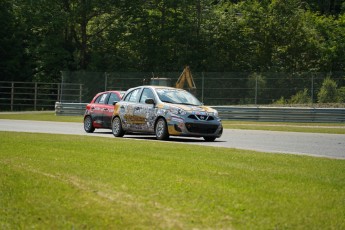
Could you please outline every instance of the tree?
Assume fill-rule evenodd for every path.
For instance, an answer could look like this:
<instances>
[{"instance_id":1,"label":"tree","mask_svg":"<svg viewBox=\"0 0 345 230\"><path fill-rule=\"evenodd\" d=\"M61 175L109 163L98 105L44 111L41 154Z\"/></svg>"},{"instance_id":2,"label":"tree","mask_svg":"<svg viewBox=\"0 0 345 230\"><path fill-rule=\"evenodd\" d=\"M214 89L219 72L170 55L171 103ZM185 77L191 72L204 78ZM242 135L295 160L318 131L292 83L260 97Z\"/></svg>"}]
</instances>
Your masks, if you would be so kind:
<instances>
[{"instance_id":1,"label":"tree","mask_svg":"<svg viewBox=\"0 0 345 230\"><path fill-rule=\"evenodd\" d=\"M3 29L1 33L1 51L0 71L8 79L24 79L59 82L61 70L74 71L82 70L91 71L136 71L155 72L180 71L184 65L189 65L195 71L291 73L287 80L273 81L266 79L266 84L271 87L285 87L289 84L296 85L298 80L294 76L302 76L302 72L332 72L345 70L345 13L325 13L320 15L320 7L324 2L330 10L321 12L335 12L344 1L312 1L288 0L260 1L256 0L242 1L196 0L133 0L129 1L109 0L37 0L33 1L21 0L2 0L0 4L1 8L0 23ZM245 88L247 81L237 83ZM309 85L307 77L303 82ZM283 95L288 98L292 95Z\"/></svg>"},{"instance_id":2,"label":"tree","mask_svg":"<svg viewBox=\"0 0 345 230\"><path fill-rule=\"evenodd\" d=\"M0 25L1 29L0 34L0 72L1 80L4 81L8 80L13 81L15 80L20 81L25 81L30 80L32 73L32 60L30 60L30 54L27 50L28 42L28 37L23 31L25 24L16 17L15 12L13 5L13 1L2 0L0 3Z\"/></svg>"},{"instance_id":3,"label":"tree","mask_svg":"<svg viewBox=\"0 0 345 230\"><path fill-rule=\"evenodd\" d=\"M334 81L329 77L327 77L324 81L320 90L318 94L318 102L321 103L332 103L337 102L337 85L335 81Z\"/></svg>"},{"instance_id":4,"label":"tree","mask_svg":"<svg viewBox=\"0 0 345 230\"><path fill-rule=\"evenodd\" d=\"M317 0L319 1L311 0L307 0L308 5L312 11L320 12L322 14L330 14L337 15L341 13L344 9L343 10L344 1L342 0Z\"/></svg>"}]
</instances>

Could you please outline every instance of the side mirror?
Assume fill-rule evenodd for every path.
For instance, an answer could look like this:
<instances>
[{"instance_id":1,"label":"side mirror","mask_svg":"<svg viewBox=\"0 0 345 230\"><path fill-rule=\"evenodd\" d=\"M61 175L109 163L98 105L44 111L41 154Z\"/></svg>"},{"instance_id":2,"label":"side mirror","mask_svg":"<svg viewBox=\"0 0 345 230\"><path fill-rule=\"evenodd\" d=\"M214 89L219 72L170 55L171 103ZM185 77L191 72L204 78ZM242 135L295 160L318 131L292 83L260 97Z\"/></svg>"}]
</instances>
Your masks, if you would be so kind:
<instances>
[{"instance_id":1,"label":"side mirror","mask_svg":"<svg viewBox=\"0 0 345 230\"><path fill-rule=\"evenodd\" d=\"M150 98L147 98L145 101L146 104L155 104L155 103L154 99Z\"/></svg>"},{"instance_id":2,"label":"side mirror","mask_svg":"<svg viewBox=\"0 0 345 230\"><path fill-rule=\"evenodd\" d=\"M118 101L115 101L111 104L115 106Z\"/></svg>"}]
</instances>

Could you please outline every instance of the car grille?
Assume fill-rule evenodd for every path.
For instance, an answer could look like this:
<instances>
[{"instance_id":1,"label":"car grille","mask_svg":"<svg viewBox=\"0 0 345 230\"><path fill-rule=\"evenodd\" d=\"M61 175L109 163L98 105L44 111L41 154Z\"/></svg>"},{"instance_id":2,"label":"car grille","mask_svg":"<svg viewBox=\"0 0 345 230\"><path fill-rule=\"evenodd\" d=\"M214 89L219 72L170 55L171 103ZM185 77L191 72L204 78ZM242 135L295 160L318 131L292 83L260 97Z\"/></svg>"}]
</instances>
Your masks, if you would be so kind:
<instances>
[{"instance_id":1,"label":"car grille","mask_svg":"<svg viewBox=\"0 0 345 230\"><path fill-rule=\"evenodd\" d=\"M202 124L186 123L185 125L188 131L194 133L212 134L215 133L218 128L218 125Z\"/></svg>"},{"instance_id":2,"label":"car grille","mask_svg":"<svg viewBox=\"0 0 345 230\"><path fill-rule=\"evenodd\" d=\"M188 118L196 120L209 121L214 120L214 117L213 116L197 115L191 114L193 115L189 115Z\"/></svg>"}]
</instances>

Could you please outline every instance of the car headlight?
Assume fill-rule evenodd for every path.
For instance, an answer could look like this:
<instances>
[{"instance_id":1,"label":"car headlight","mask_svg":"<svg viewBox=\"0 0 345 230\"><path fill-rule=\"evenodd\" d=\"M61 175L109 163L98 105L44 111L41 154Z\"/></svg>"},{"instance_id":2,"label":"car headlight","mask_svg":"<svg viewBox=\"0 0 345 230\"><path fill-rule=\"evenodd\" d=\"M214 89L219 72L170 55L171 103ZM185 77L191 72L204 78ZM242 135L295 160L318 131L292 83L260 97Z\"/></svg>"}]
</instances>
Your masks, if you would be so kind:
<instances>
[{"instance_id":1,"label":"car headlight","mask_svg":"<svg viewBox=\"0 0 345 230\"><path fill-rule=\"evenodd\" d=\"M174 107L170 107L170 111L172 114L179 115L185 115L186 113L186 111L180 108Z\"/></svg>"}]
</instances>

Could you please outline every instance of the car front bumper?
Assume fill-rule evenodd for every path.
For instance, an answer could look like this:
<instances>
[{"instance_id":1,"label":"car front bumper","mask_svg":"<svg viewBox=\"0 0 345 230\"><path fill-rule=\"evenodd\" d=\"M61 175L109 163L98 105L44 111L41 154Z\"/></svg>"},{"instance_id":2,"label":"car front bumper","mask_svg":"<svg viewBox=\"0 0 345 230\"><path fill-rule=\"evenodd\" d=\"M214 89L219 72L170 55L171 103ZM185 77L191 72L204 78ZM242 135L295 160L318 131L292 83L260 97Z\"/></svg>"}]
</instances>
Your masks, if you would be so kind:
<instances>
[{"instance_id":1,"label":"car front bumper","mask_svg":"<svg viewBox=\"0 0 345 230\"><path fill-rule=\"evenodd\" d=\"M202 137L206 137L210 136L219 138L222 135L223 129L220 119L216 119L211 121L202 121L188 118L176 117L171 117L167 122L168 127L169 135L176 136L181 136Z\"/></svg>"}]
</instances>

